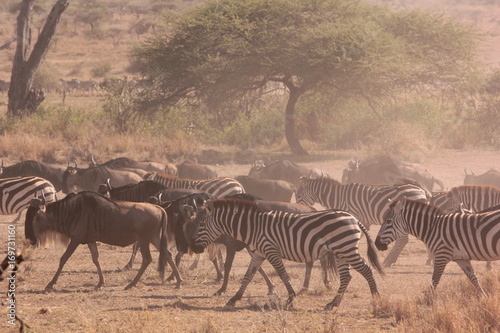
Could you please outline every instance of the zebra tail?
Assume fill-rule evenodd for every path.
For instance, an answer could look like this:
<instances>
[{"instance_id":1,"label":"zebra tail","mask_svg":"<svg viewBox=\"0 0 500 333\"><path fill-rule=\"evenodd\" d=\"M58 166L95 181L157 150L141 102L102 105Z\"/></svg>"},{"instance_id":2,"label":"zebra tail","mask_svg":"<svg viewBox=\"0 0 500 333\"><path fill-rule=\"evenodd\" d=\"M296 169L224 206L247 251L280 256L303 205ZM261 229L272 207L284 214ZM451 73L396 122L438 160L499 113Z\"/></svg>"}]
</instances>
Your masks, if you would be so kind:
<instances>
[{"instance_id":1,"label":"zebra tail","mask_svg":"<svg viewBox=\"0 0 500 333\"><path fill-rule=\"evenodd\" d=\"M167 259L168 244L167 235L167 216L165 212L163 210L162 217L161 233L160 240L160 252L158 266L158 270L162 281L164 281L165 271Z\"/></svg>"},{"instance_id":2,"label":"zebra tail","mask_svg":"<svg viewBox=\"0 0 500 333\"><path fill-rule=\"evenodd\" d=\"M327 262L328 268L333 276L336 278L340 276L339 275L337 263L335 257L336 256L332 253L330 251L327 255Z\"/></svg>"},{"instance_id":3,"label":"zebra tail","mask_svg":"<svg viewBox=\"0 0 500 333\"><path fill-rule=\"evenodd\" d=\"M371 265L373 267L383 276L385 276L385 272L379 260L378 254L375 246L373 241L369 235L368 232L361 222L357 221L361 229L365 235L366 236L368 248L367 251L368 258Z\"/></svg>"}]
</instances>

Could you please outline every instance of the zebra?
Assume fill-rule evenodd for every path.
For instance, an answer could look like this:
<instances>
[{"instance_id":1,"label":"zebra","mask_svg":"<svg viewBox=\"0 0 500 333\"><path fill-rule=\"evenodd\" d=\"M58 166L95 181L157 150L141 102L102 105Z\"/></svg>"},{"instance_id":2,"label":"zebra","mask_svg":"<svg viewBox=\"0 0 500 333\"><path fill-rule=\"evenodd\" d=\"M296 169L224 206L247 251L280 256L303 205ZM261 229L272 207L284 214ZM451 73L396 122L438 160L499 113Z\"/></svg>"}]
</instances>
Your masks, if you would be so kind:
<instances>
[{"instance_id":1,"label":"zebra","mask_svg":"<svg viewBox=\"0 0 500 333\"><path fill-rule=\"evenodd\" d=\"M298 203L302 203L310 206L317 203L331 209L333 208L347 211L352 214L369 228L369 225L374 224L378 225L382 223L384 214L387 208L388 200L403 197L427 202L428 198L427 192L414 182L410 182L403 184L380 186L368 185L356 183L347 184L343 184L331 178L316 178L314 179L302 177L301 182L296 194L296 199ZM389 267L396 262L399 255L408 241L408 235L401 235L390 254L385 259L383 263L384 267Z\"/></svg>"},{"instance_id":2,"label":"zebra","mask_svg":"<svg viewBox=\"0 0 500 333\"><path fill-rule=\"evenodd\" d=\"M500 189L494 186L480 185L462 185L460 186L454 187L448 191L448 202L447 212L452 212L456 211L462 207L471 212L479 212L496 205L500 204Z\"/></svg>"},{"instance_id":3,"label":"zebra","mask_svg":"<svg viewBox=\"0 0 500 333\"><path fill-rule=\"evenodd\" d=\"M430 288L433 292L438 284L446 266L451 261L455 261L480 293L485 295L471 264L469 260L490 261L500 259L500 210L483 213L456 213L446 214L438 208L424 203L403 198L391 202L383 223L377 235L375 244L379 250L387 250L387 245L403 234L409 233L423 241L434 257L434 268Z\"/></svg>"},{"instance_id":4,"label":"zebra","mask_svg":"<svg viewBox=\"0 0 500 333\"><path fill-rule=\"evenodd\" d=\"M57 192L53 184L44 178L33 176L27 177L15 177L0 179L0 215L9 215L19 213L18 217L12 222L15 223L20 219L22 211L27 208L28 208L31 200L36 197L41 198L43 193L47 202L52 202L57 200L56 192Z\"/></svg>"},{"instance_id":5,"label":"zebra","mask_svg":"<svg viewBox=\"0 0 500 333\"><path fill-rule=\"evenodd\" d=\"M148 172L143 178L146 180L152 180L160 183L164 185L168 188L176 188L197 189L207 193L216 197L221 197L241 193L245 193L243 186L239 182L232 178L224 177L201 180L184 179L156 172Z\"/></svg>"},{"instance_id":6,"label":"zebra","mask_svg":"<svg viewBox=\"0 0 500 333\"><path fill-rule=\"evenodd\" d=\"M297 214L280 211L262 211L255 202L236 199L221 198L206 201L200 209L192 210L192 206L184 206L192 211L186 215L192 214L191 220L192 226L184 229L191 230L193 234L185 234L194 253L201 253L212 242L222 235L228 235L246 244L250 249L251 261L238 291L225 305L233 308L237 300L241 299L246 288L263 261L267 259L275 269L286 287L289 296L285 307L292 310L295 292L290 282L290 278L283 263L283 259L299 262L312 262L332 251L336 258L340 279L340 286L334 299L324 307L327 311L339 305L351 279L350 266L359 272L368 282L372 296L379 295L371 267L365 263L359 252L359 243L362 233L366 236L368 243L368 258L377 271L383 275L384 271L378 260L377 252L366 228L352 215L344 211L332 210Z\"/></svg>"}]
</instances>

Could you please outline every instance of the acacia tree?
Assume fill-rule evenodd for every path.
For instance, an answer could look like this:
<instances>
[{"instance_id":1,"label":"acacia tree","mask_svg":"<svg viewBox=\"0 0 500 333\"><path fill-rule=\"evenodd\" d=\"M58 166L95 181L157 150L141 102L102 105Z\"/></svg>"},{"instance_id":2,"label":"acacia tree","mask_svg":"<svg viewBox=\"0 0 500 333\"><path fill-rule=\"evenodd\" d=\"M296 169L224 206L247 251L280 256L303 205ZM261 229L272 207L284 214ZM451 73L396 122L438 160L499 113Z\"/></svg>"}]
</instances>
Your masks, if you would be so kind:
<instances>
[{"instance_id":1,"label":"acacia tree","mask_svg":"<svg viewBox=\"0 0 500 333\"><path fill-rule=\"evenodd\" d=\"M68 5L68 0L58 0L51 10L34 46L31 53L29 53L31 45L31 30L30 26L31 14L33 10L34 0L23 0L21 4L20 11L17 20L17 45L12 68L11 81L8 94L8 114L12 116L20 116L23 111L29 114L33 113L36 109L44 100L44 96L41 90L32 89L33 80L37 70L47 51L50 42L54 34L59 21L62 14Z\"/></svg>"},{"instance_id":2,"label":"acacia tree","mask_svg":"<svg viewBox=\"0 0 500 333\"><path fill-rule=\"evenodd\" d=\"M288 97L285 109L285 136L293 154L306 154L295 131L295 109L301 95L318 91L345 97L360 97L370 100L406 91L428 88L441 90L455 87L464 81L473 68L479 33L442 15L419 11L401 11L351 0L218 0L193 9L174 22L170 33L158 34L133 52L133 62L151 85L144 95L141 107L154 110L195 99L212 107L240 98L248 91L259 89L271 82L277 82L287 87Z\"/></svg>"}]
</instances>

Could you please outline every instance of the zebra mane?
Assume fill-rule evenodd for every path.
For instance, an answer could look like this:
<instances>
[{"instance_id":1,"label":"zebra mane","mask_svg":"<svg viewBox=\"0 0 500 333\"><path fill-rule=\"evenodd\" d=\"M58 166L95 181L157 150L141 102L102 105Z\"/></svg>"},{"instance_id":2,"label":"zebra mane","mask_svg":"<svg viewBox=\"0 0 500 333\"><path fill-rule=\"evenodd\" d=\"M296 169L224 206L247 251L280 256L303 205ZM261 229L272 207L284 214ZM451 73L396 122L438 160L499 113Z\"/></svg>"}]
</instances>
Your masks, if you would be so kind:
<instances>
[{"instance_id":1,"label":"zebra mane","mask_svg":"<svg viewBox=\"0 0 500 333\"><path fill-rule=\"evenodd\" d=\"M440 208L432 204L417 200L406 199L406 203L405 207L406 209L409 205L410 206L417 209L424 209L431 212L435 212L438 215L442 215L446 213ZM391 209L400 201L405 200L402 198L396 198L398 199L391 200L391 201L389 205L389 209Z\"/></svg>"},{"instance_id":2,"label":"zebra mane","mask_svg":"<svg viewBox=\"0 0 500 333\"><path fill-rule=\"evenodd\" d=\"M313 182L317 183L322 182L332 183L334 185L339 186L337 185L342 185L342 183L334 179L327 176L320 176L322 177L312 178L306 178L308 182Z\"/></svg>"},{"instance_id":3,"label":"zebra mane","mask_svg":"<svg viewBox=\"0 0 500 333\"><path fill-rule=\"evenodd\" d=\"M256 201L251 201L246 199L232 198L219 198L211 201L215 208L216 207L220 207L226 205L237 206L242 208L251 209L259 211L261 211L261 210Z\"/></svg>"},{"instance_id":4,"label":"zebra mane","mask_svg":"<svg viewBox=\"0 0 500 333\"><path fill-rule=\"evenodd\" d=\"M181 179L176 176L171 175L167 175L167 174L155 171L148 171L148 172L144 174L143 179L146 180L152 180L156 177L172 180L188 180L186 179Z\"/></svg>"}]
</instances>

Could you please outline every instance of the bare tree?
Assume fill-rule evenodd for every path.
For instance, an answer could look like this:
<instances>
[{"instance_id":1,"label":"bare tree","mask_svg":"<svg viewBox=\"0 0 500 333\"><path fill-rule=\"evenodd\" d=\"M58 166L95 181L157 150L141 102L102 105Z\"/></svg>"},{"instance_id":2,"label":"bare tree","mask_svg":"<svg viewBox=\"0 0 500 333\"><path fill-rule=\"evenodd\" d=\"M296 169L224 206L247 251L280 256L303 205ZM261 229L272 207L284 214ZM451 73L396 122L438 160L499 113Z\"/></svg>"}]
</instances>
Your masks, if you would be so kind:
<instances>
[{"instance_id":1,"label":"bare tree","mask_svg":"<svg viewBox=\"0 0 500 333\"><path fill-rule=\"evenodd\" d=\"M20 116L24 114L32 114L43 101L45 97L41 90L32 89L32 85L35 74L46 53L62 14L69 4L68 0L57 0L48 16L45 24L30 54L31 38L30 22L34 4L34 0L22 0L20 11L17 20L17 45L13 63L10 87L8 94L9 99L8 104L8 114L12 116Z\"/></svg>"}]
</instances>

